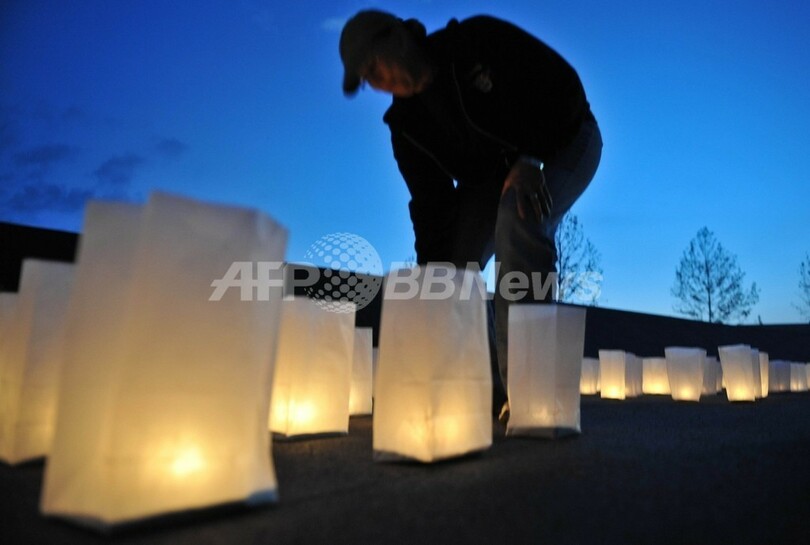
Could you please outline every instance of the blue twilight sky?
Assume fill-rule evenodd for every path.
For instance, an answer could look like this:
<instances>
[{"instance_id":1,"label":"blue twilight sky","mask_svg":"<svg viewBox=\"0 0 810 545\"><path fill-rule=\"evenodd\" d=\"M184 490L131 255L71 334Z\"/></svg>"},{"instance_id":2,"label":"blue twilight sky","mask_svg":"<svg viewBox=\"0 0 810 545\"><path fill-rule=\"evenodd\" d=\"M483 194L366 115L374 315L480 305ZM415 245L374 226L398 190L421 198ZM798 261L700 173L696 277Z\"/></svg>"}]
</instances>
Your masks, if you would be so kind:
<instances>
[{"instance_id":1,"label":"blue twilight sky","mask_svg":"<svg viewBox=\"0 0 810 545\"><path fill-rule=\"evenodd\" d=\"M153 188L207 200L259 207L290 228L289 261L304 261L307 248L326 233L352 232L369 240L386 265L413 256L407 192L390 153L388 131L380 119L390 99L368 90L351 101L343 98L337 44L342 23L360 8L377 7L422 20L431 31L453 18L488 13L515 22L560 51L579 72L604 135L604 156L595 181L573 209L601 254L604 276L602 306L673 315L670 289L681 253L703 225L712 230L762 292L752 317L771 323L798 321L798 268L810 245L810 179L807 160L810 147L810 4L804 0L688 0L669 2L583 0L413 1L240 0L194 1L130 0L4 0L0 6L0 220L79 231L84 203L89 197L118 198L142 202Z\"/></svg>"}]
</instances>

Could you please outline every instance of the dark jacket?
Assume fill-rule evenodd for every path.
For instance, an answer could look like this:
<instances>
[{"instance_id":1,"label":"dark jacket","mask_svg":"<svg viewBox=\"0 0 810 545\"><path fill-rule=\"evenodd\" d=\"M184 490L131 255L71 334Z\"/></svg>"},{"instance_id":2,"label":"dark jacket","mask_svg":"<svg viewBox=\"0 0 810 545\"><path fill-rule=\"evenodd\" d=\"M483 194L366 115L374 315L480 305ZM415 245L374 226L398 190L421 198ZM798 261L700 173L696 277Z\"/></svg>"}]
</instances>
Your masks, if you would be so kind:
<instances>
[{"instance_id":1,"label":"dark jacket","mask_svg":"<svg viewBox=\"0 0 810 545\"><path fill-rule=\"evenodd\" d=\"M409 98L395 98L383 119L391 130L394 155L412 196L409 207L416 240L417 263L451 260L458 194L468 185L489 184L496 200L511 165L523 153L547 162L572 141L585 117L591 115L582 85L576 72L562 57L544 43L510 23L489 16L478 16L459 22L452 19L446 27L427 36L425 44L437 70L432 83L426 91Z\"/></svg>"}]
</instances>

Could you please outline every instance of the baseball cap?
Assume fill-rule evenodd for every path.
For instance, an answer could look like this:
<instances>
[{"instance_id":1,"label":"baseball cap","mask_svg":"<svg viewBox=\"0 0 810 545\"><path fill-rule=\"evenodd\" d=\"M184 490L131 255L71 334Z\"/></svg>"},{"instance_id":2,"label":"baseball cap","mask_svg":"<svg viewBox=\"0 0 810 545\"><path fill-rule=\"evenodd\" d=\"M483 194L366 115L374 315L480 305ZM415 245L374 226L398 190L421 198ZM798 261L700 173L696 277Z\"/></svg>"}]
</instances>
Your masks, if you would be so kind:
<instances>
[{"instance_id":1,"label":"baseball cap","mask_svg":"<svg viewBox=\"0 0 810 545\"><path fill-rule=\"evenodd\" d=\"M341 34L339 48L341 59L344 66L343 90L346 95L354 95L361 84L360 70L372 52L374 41L402 20L391 13L371 9L361 11L348 20L344 26Z\"/></svg>"}]
</instances>

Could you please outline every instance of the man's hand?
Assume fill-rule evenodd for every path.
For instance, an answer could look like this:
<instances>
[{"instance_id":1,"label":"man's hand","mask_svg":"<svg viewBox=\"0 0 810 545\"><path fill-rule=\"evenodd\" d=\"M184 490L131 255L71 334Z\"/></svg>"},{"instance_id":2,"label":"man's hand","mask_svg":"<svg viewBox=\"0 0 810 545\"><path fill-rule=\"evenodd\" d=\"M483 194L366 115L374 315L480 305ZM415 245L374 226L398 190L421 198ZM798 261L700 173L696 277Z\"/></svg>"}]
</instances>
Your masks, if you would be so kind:
<instances>
[{"instance_id":1,"label":"man's hand","mask_svg":"<svg viewBox=\"0 0 810 545\"><path fill-rule=\"evenodd\" d=\"M549 216L553 201L547 186L541 162L534 160L528 160L520 158L512 167L504 183L502 195L510 188L515 188L518 216L525 221L527 209L532 210L538 221L542 221Z\"/></svg>"}]
</instances>

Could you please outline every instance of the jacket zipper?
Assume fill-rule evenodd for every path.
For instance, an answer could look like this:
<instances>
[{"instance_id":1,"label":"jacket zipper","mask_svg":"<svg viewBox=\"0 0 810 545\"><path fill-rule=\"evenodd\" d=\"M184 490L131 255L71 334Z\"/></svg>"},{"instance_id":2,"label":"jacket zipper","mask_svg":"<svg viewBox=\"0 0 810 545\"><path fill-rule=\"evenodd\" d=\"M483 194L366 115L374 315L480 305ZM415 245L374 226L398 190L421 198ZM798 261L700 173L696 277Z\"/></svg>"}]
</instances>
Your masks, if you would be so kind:
<instances>
[{"instance_id":1,"label":"jacket zipper","mask_svg":"<svg viewBox=\"0 0 810 545\"><path fill-rule=\"evenodd\" d=\"M461 89L458 80L456 70L455 63L451 63L451 68L453 79L462 113L471 127L482 135L496 142L513 152L517 152L519 151L518 147L513 145L509 142L481 128L473 122L464 105Z\"/></svg>"},{"instance_id":2,"label":"jacket zipper","mask_svg":"<svg viewBox=\"0 0 810 545\"><path fill-rule=\"evenodd\" d=\"M434 161L445 174L450 178L454 180L458 179L442 164L442 163L435 155L423 146L414 138L411 135L404 131L400 133L416 147Z\"/></svg>"},{"instance_id":3,"label":"jacket zipper","mask_svg":"<svg viewBox=\"0 0 810 545\"><path fill-rule=\"evenodd\" d=\"M456 91L461 111L469 125L476 131L485 137L499 144L510 151L515 152L519 151L518 147L513 145L509 142L481 128L473 122L466 110L457 76L455 63L451 63L452 77ZM445 174L452 179L457 179L442 163L433 153L419 143L416 139L406 132L402 130L401 134L416 147L434 161ZM508 158L504 155L504 160L507 166L509 166Z\"/></svg>"}]
</instances>

